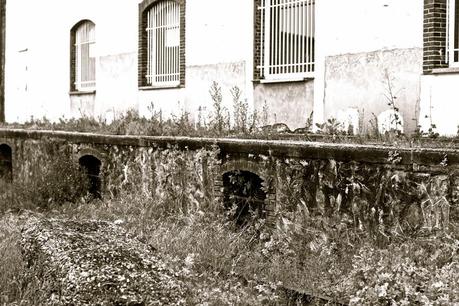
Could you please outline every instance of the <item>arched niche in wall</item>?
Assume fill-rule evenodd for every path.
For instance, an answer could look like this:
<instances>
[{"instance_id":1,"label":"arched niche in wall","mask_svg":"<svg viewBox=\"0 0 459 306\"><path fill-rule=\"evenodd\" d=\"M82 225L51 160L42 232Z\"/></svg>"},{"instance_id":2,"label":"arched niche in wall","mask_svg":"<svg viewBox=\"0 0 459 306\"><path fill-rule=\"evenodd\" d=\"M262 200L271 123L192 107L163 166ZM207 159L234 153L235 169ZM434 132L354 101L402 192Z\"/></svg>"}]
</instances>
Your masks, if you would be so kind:
<instances>
[{"instance_id":1,"label":"arched niche in wall","mask_svg":"<svg viewBox=\"0 0 459 306\"><path fill-rule=\"evenodd\" d=\"M265 206L266 206L265 200L268 197L263 189L263 180L256 174L252 172L243 170L234 170L223 173L223 202L225 207L230 213L230 217L239 225L243 225L250 221L251 217L264 218L266 214Z\"/></svg>"},{"instance_id":2,"label":"arched niche in wall","mask_svg":"<svg viewBox=\"0 0 459 306\"><path fill-rule=\"evenodd\" d=\"M101 160L96 157L92 155L83 155L78 160L80 167L86 172L89 183L88 192L95 198L101 198L101 192L102 182L100 174L101 174L101 168L102 164Z\"/></svg>"},{"instance_id":3,"label":"arched niche in wall","mask_svg":"<svg viewBox=\"0 0 459 306\"><path fill-rule=\"evenodd\" d=\"M5 182L11 182L13 177L12 158L12 150L10 146L5 144L0 144L0 180L4 181Z\"/></svg>"}]
</instances>

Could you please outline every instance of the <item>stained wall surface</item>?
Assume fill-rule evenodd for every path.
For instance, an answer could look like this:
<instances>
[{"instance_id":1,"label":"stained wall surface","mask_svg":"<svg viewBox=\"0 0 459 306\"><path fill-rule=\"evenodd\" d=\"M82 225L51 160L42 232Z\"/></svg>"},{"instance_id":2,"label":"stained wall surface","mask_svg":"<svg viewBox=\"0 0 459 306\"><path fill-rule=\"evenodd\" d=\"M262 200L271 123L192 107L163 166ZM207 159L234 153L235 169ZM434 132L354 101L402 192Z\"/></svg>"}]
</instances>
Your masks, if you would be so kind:
<instances>
[{"instance_id":1,"label":"stained wall surface","mask_svg":"<svg viewBox=\"0 0 459 306\"><path fill-rule=\"evenodd\" d=\"M416 0L352 0L348 1L322 0L316 2L316 16L315 71L313 79L303 81L269 84L253 81L254 61L254 2L244 0L186 0L185 71L185 84L182 88L142 90L138 87L138 0L100 1L83 0L73 1L45 0L39 2L31 0L7 1L5 89L7 121L22 121L45 116L50 119L88 115L110 120L131 108L146 116L151 115L151 109L163 111L164 116L187 111L195 118L199 109L209 116L213 104L208 91L214 80L221 85L224 105L232 112L230 88L237 85L242 91L242 98L247 100L251 108L261 112L266 101L269 113L269 123L280 122L286 123L292 129L303 126L313 110L316 123L358 110L366 125L371 113L378 114L388 109L383 97L384 71L389 71L399 95L398 102L408 131L414 129L417 118L413 120L419 109L422 44L423 2ZM96 66L97 84L95 93L78 96L70 95L70 29L82 19L90 19L96 24ZM52 12L45 17L35 12Z\"/></svg>"},{"instance_id":2,"label":"stained wall surface","mask_svg":"<svg viewBox=\"0 0 459 306\"><path fill-rule=\"evenodd\" d=\"M358 109L365 125L368 126L369 116L373 113L377 115L389 108L384 101L384 70L388 71L398 94L397 103L407 124L407 131L413 131L416 124L412 123L420 93L420 77L422 73L423 13L423 2L416 0L397 1L393 0L376 0L372 1L360 0L343 1L329 0L316 1L318 11L316 23L317 36L316 49L316 73L314 91L314 104L315 120L320 122L325 119L338 117L340 112L346 113L351 109Z\"/></svg>"},{"instance_id":3,"label":"stained wall surface","mask_svg":"<svg viewBox=\"0 0 459 306\"><path fill-rule=\"evenodd\" d=\"M299 128L305 127L307 121L311 116L313 111L314 91L314 80L308 80L310 81L283 83L254 84L254 93L255 109L262 110L266 106L268 113L268 124L277 123L286 123L291 130Z\"/></svg>"},{"instance_id":4,"label":"stained wall surface","mask_svg":"<svg viewBox=\"0 0 459 306\"><path fill-rule=\"evenodd\" d=\"M393 100L403 119L405 131L415 131L417 119L419 112L420 79L422 71L422 50L418 48L411 49L398 49L340 55L327 57L325 64L325 90L324 103L325 114L331 117L339 118L346 109L354 109L358 111L360 132L368 132L371 128L371 124L380 113L394 108L389 105Z\"/></svg>"},{"instance_id":5,"label":"stained wall surface","mask_svg":"<svg viewBox=\"0 0 459 306\"><path fill-rule=\"evenodd\" d=\"M156 109L162 108L165 115L185 110L189 111L209 107L212 103L208 91L214 80L221 84L225 102L230 100L230 88L237 85L242 91L245 99L252 102L251 79L247 76L251 74L252 40L252 4L242 0L216 0L186 1L186 74L185 87L177 89L139 90L137 83L138 13L138 1L81 0L73 1L45 0L40 2L29 0L8 1L7 31L6 96L8 106L6 116L8 121L25 121L32 117L56 120L61 117L75 117L86 115L110 119L129 109L137 110L143 115L149 115L149 107L153 103ZM96 27L96 93L70 96L70 29L84 18L94 22ZM35 12L54 12L45 18Z\"/></svg>"}]
</instances>

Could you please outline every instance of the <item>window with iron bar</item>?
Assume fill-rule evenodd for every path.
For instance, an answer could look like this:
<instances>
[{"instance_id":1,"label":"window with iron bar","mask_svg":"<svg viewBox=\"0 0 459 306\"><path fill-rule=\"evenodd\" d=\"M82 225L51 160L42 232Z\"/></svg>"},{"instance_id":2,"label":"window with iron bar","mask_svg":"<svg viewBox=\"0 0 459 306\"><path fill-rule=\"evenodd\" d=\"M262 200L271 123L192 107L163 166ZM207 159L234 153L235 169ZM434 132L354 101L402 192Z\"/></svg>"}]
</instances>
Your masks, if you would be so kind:
<instances>
[{"instance_id":1,"label":"window with iron bar","mask_svg":"<svg viewBox=\"0 0 459 306\"><path fill-rule=\"evenodd\" d=\"M75 62L74 69L74 89L78 91L94 91L96 84L96 66L95 43L95 24L88 20L87 20L80 23L74 31L74 58Z\"/></svg>"},{"instance_id":2,"label":"window with iron bar","mask_svg":"<svg viewBox=\"0 0 459 306\"><path fill-rule=\"evenodd\" d=\"M459 0L447 0L447 24L446 47L446 61L450 67L459 67Z\"/></svg>"},{"instance_id":3,"label":"window with iron bar","mask_svg":"<svg viewBox=\"0 0 459 306\"><path fill-rule=\"evenodd\" d=\"M147 49L147 60L146 79L147 85L160 87L177 86L180 84L180 5L175 1L162 1L153 5L146 13Z\"/></svg>"},{"instance_id":4,"label":"window with iron bar","mask_svg":"<svg viewBox=\"0 0 459 306\"><path fill-rule=\"evenodd\" d=\"M315 28L315 0L261 0L261 6L257 9L261 10L260 52L260 77L267 80L300 80L309 77L313 77L314 68Z\"/></svg>"}]
</instances>

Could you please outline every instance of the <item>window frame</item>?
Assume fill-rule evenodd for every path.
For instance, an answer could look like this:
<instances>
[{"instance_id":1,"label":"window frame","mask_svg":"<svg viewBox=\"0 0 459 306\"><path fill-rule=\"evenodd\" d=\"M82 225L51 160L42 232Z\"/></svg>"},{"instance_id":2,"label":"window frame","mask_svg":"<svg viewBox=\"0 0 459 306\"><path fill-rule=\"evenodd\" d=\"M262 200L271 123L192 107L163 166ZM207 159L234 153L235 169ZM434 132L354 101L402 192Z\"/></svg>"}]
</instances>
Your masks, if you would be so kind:
<instances>
[{"instance_id":1,"label":"window frame","mask_svg":"<svg viewBox=\"0 0 459 306\"><path fill-rule=\"evenodd\" d=\"M448 65L452 68L456 68L459 67L459 33L456 34L456 29L459 32L459 20L456 18L459 18L459 11L456 13L457 10L459 10L459 7L456 7L456 0L447 0L447 33L446 38L447 36L446 47L447 45L446 55ZM456 51L458 54L458 60L454 61L455 56L453 55ZM454 46L457 45L457 48Z\"/></svg>"},{"instance_id":2,"label":"window frame","mask_svg":"<svg viewBox=\"0 0 459 306\"><path fill-rule=\"evenodd\" d=\"M95 50L97 41L96 36L96 24L92 21L88 19L85 19L80 21L71 28L70 54L70 92L76 94L95 93L97 82L97 70L98 56L90 56L91 52L91 48ZM82 79L84 69L87 69L88 73L91 69L83 66L83 62L81 59L81 49L83 45L88 45L87 50L88 59L92 57L94 61L93 68L93 79L84 81ZM87 41L79 42L78 39L79 30L86 25L93 26L88 32L88 36L92 29L93 37L89 37ZM92 83L92 86L82 86L83 83Z\"/></svg>"},{"instance_id":3,"label":"window frame","mask_svg":"<svg viewBox=\"0 0 459 306\"><path fill-rule=\"evenodd\" d=\"M140 90L158 89L177 88L185 87L185 18L186 0L144 0L139 3L139 29L138 62L138 86ZM177 63L178 69L178 81L158 83L148 83L148 77L149 54L148 45L149 47L147 29L149 25L148 18L148 14L151 9L163 2L167 2L168 1L174 2L177 4L179 12L178 29L179 34L178 55L178 59Z\"/></svg>"},{"instance_id":4,"label":"window frame","mask_svg":"<svg viewBox=\"0 0 459 306\"><path fill-rule=\"evenodd\" d=\"M261 0L258 8L260 21L259 42L259 47L260 52L258 62L259 75L261 82L277 82L300 81L314 77L315 65L315 0L290 0L285 3L273 3L273 0ZM287 24L281 24L281 19L289 20L283 15L281 10L286 9L288 5L298 5L298 11L303 10L302 14L295 11L298 21ZM285 43L288 34L292 34L300 37L300 33L304 35L304 39L296 38L293 47ZM288 30L292 31L291 24L293 23L295 28L293 33L291 32L282 35L281 26L290 27ZM287 49L291 57L296 57L295 62L288 59L289 55L284 55L281 49ZM273 7L277 6L277 17L272 24ZM273 35L277 41L274 44L271 33L272 27L277 27L278 29ZM303 70L294 72L285 72L285 70ZM285 44L281 47L282 38ZM281 59L273 59L279 55ZM302 53L305 59L300 59ZM275 69L279 72L270 72ZM279 61L273 65L273 61ZM289 16L294 13L289 12ZM304 28L299 26L304 24ZM309 8L312 4L312 10ZM272 67L277 66L277 68Z\"/></svg>"}]
</instances>

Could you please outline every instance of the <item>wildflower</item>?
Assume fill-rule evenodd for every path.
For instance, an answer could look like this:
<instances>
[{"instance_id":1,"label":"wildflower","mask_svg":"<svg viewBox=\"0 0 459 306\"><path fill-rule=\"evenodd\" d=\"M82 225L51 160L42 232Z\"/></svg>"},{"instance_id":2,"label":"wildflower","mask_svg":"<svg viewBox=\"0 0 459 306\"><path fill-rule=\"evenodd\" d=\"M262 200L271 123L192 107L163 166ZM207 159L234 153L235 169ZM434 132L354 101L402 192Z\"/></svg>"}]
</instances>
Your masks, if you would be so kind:
<instances>
[{"instance_id":1,"label":"wildflower","mask_svg":"<svg viewBox=\"0 0 459 306\"><path fill-rule=\"evenodd\" d=\"M193 266L194 262L194 260L195 254L191 253L193 254L188 254L187 257L186 257L184 262L187 268L191 268Z\"/></svg>"},{"instance_id":2,"label":"wildflower","mask_svg":"<svg viewBox=\"0 0 459 306\"><path fill-rule=\"evenodd\" d=\"M387 282L385 283L381 286L376 286L376 291L378 295L378 297L385 297L387 294L388 284Z\"/></svg>"}]
</instances>

